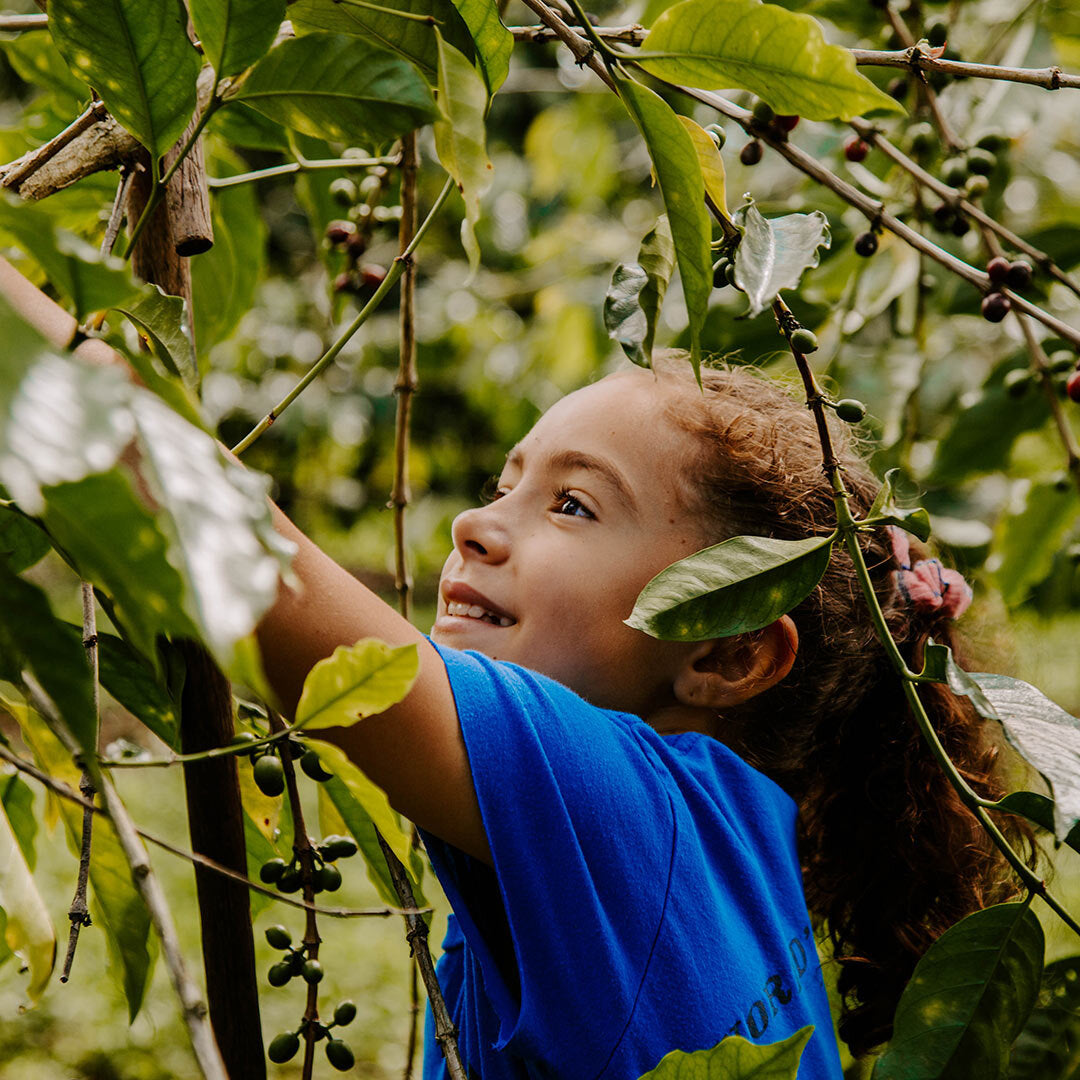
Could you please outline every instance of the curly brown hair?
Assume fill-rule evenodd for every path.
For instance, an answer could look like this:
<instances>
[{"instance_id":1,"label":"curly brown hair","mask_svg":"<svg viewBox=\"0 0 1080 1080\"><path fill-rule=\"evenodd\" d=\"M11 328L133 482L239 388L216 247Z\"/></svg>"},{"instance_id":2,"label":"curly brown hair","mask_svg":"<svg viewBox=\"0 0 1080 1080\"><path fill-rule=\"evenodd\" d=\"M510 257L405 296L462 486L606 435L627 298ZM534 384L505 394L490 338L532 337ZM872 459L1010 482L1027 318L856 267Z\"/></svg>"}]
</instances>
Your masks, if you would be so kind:
<instances>
[{"instance_id":1,"label":"curly brown hair","mask_svg":"<svg viewBox=\"0 0 1080 1080\"><path fill-rule=\"evenodd\" d=\"M800 806L800 852L807 903L815 918L823 922L841 970L837 984L844 1004L838 1031L856 1056L889 1039L896 1002L919 957L944 930L971 912L1016 894L1018 888L1007 864L932 759L911 716L898 679L874 631L849 556L837 545L822 582L791 614L799 633L799 654L791 673L772 689L718 718L717 736L785 789ZM835 523L832 490L823 472L821 449L811 412L782 387L748 368L702 369L703 391L695 386L684 354L671 351L654 358L658 377L686 379L688 388L667 406L668 419L695 437L698 452L689 465L690 511L705 522L708 544L741 534L796 539L831 531ZM923 687L923 702L946 751L970 785L987 799L1004 794L992 733L966 701L937 686ZM871 577L891 633L908 665L918 671L927 637L958 649L948 618L915 610L902 599L893 579L895 566L885 529L859 534ZM854 514L865 515L880 484L854 449L846 424L829 425ZM999 824L1007 837L1034 858L1033 832L1022 820L1007 815ZM912 538L912 558L924 557L926 551Z\"/></svg>"}]
</instances>

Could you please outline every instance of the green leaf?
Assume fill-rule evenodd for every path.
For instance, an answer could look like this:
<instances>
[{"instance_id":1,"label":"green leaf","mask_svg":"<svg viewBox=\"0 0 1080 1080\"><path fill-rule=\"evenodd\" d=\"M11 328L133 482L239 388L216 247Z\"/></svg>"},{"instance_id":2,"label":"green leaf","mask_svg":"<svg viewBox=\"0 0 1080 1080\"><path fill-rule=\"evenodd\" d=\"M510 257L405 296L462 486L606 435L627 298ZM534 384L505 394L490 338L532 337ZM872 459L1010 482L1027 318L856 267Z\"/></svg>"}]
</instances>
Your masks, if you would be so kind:
<instances>
[{"instance_id":1,"label":"green leaf","mask_svg":"<svg viewBox=\"0 0 1080 1080\"><path fill-rule=\"evenodd\" d=\"M783 1041L770 1044L756 1044L739 1036L728 1036L711 1049L689 1053L677 1050L667 1054L654 1069L643 1075L639 1080L796 1080L801 1056L814 1031L814 1026L810 1025L801 1029Z\"/></svg>"},{"instance_id":2,"label":"green leaf","mask_svg":"<svg viewBox=\"0 0 1080 1080\"><path fill-rule=\"evenodd\" d=\"M243 818L246 853L246 863L248 875L251 880L259 880L259 872L262 865L270 859L282 857L287 862L293 857L291 821L289 830L282 830L275 840L268 836L265 830L254 819L245 802ZM252 917L254 919L274 902L272 897L255 891L249 891ZM245 769L241 765L240 776L250 775L250 769ZM273 800L284 807L288 805L288 799Z\"/></svg>"},{"instance_id":3,"label":"green leaf","mask_svg":"<svg viewBox=\"0 0 1080 1080\"><path fill-rule=\"evenodd\" d=\"M124 304L139 291L139 285L130 274L122 261L114 256L104 256L95 248L74 234L56 226L53 217L42 209L23 205L13 206L0 198L0 233L6 234L38 262L50 283L61 295L72 302L76 318L82 321L93 312Z\"/></svg>"},{"instance_id":4,"label":"green leaf","mask_svg":"<svg viewBox=\"0 0 1080 1080\"><path fill-rule=\"evenodd\" d=\"M1024 817L1050 833L1055 832L1054 811L1054 801L1043 794L1027 791L1017 791L1007 794L993 806ZM1064 843L1080 853L1080 825L1075 825L1065 838Z\"/></svg>"},{"instance_id":5,"label":"green leaf","mask_svg":"<svg viewBox=\"0 0 1080 1080\"><path fill-rule=\"evenodd\" d=\"M678 118L690 136L697 154L702 173L706 195L718 212L727 220L728 214L726 199L726 176L721 155L712 139L704 129L690 118L680 114ZM729 230L725 226L725 233Z\"/></svg>"},{"instance_id":6,"label":"green leaf","mask_svg":"<svg viewBox=\"0 0 1080 1080\"><path fill-rule=\"evenodd\" d=\"M465 215L461 229L461 240L469 259L471 275L476 272L480 261L480 251L475 232L480 213L480 199L490 186L492 179L492 167L485 148L486 133L484 118L488 101L485 87L472 65L460 52L447 44L436 29L438 52L438 101L441 118L434 125L435 143L440 162L455 181L465 203Z\"/></svg>"},{"instance_id":7,"label":"green leaf","mask_svg":"<svg viewBox=\"0 0 1080 1080\"><path fill-rule=\"evenodd\" d=\"M362 40L344 35L315 33L282 41L260 60L227 101L241 101L278 122L314 137L337 139L353 144L371 139L389 141L433 120L438 115L428 87L408 63Z\"/></svg>"},{"instance_id":8,"label":"green leaf","mask_svg":"<svg viewBox=\"0 0 1080 1080\"><path fill-rule=\"evenodd\" d=\"M278 29L286 14L286 0L189 0L189 10L205 56L220 77L238 74L258 61L274 42Z\"/></svg>"},{"instance_id":9,"label":"green leaf","mask_svg":"<svg viewBox=\"0 0 1080 1080\"><path fill-rule=\"evenodd\" d=\"M161 157L181 136L196 107L196 80L202 62L186 34L187 14L181 0L51 0L48 23L54 42L74 72L96 90L116 120L140 141L154 157Z\"/></svg>"},{"instance_id":10,"label":"green leaf","mask_svg":"<svg viewBox=\"0 0 1080 1080\"><path fill-rule=\"evenodd\" d=\"M1021 502L1002 516L997 523L992 551L997 557L993 578L1006 604L1014 605L1023 601L1031 588L1046 578L1050 573L1055 555L1060 551L1067 533L1075 526L1080 507L1080 497L1075 486L1070 483L1060 491L1058 484L1043 482L1029 484Z\"/></svg>"},{"instance_id":11,"label":"green leaf","mask_svg":"<svg viewBox=\"0 0 1080 1080\"><path fill-rule=\"evenodd\" d=\"M28 669L54 703L78 745L91 755L96 753L97 716L94 706L91 674L82 646L69 638L52 613L45 593L35 585L11 572L4 564L0 562L0 677L18 685L21 671Z\"/></svg>"},{"instance_id":12,"label":"green leaf","mask_svg":"<svg viewBox=\"0 0 1080 1080\"><path fill-rule=\"evenodd\" d=\"M776 5L750 0L726 0L722 5L710 0L685 0L662 13L642 45L642 52L663 52L677 54L668 59L644 59L640 63L648 72L668 81L705 89L746 89L759 96L778 113L799 115L811 120L852 119L877 108L903 112L904 108L857 71L853 56L847 49L826 43L819 24L808 15L792 13Z\"/></svg>"},{"instance_id":13,"label":"green leaf","mask_svg":"<svg viewBox=\"0 0 1080 1080\"><path fill-rule=\"evenodd\" d=\"M710 252L711 227L704 204L705 188L701 169L692 139L673 111L658 95L632 80L620 78L617 82L620 95L646 142L665 205L676 252L689 319L691 360L695 373L699 377L701 354L700 337L712 288L712 274Z\"/></svg>"},{"instance_id":14,"label":"green leaf","mask_svg":"<svg viewBox=\"0 0 1080 1080\"><path fill-rule=\"evenodd\" d=\"M376 9L344 0L295 0L289 7L289 16L299 34L320 30L358 36L399 54L416 66L430 85L435 83L438 61L435 26L449 44L471 57L473 50L473 41L469 29L451 0L379 0ZM394 14L395 10L420 18L409 18Z\"/></svg>"},{"instance_id":15,"label":"green leaf","mask_svg":"<svg viewBox=\"0 0 1080 1080\"><path fill-rule=\"evenodd\" d=\"M984 694L973 676L957 664L950 648L928 639L924 652L924 666L920 676L928 680L945 683L954 694L969 697L979 713L985 717L996 719L996 714L989 700Z\"/></svg>"},{"instance_id":16,"label":"green leaf","mask_svg":"<svg viewBox=\"0 0 1080 1080\"><path fill-rule=\"evenodd\" d=\"M53 93L58 93L69 99L68 104L77 105L89 99L89 89L85 82L74 75L48 35L40 33L22 33L17 36L0 41L0 47L18 76L25 81Z\"/></svg>"},{"instance_id":17,"label":"green leaf","mask_svg":"<svg viewBox=\"0 0 1080 1080\"><path fill-rule=\"evenodd\" d=\"M34 812L34 795L28 784L23 781L17 771L0 778L0 800L16 841L30 871L34 870L36 863L35 841L38 825Z\"/></svg>"},{"instance_id":18,"label":"green leaf","mask_svg":"<svg viewBox=\"0 0 1080 1080\"><path fill-rule=\"evenodd\" d=\"M819 265L819 248L830 248L831 242L828 220L823 212L816 210L809 214L793 214L767 219L762 216L752 200L735 210L734 223L744 233L735 253L735 285L746 293L750 306L748 314L754 317L770 305L781 290L797 288L804 272Z\"/></svg>"},{"instance_id":19,"label":"green leaf","mask_svg":"<svg viewBox=\"0 0 1080 1080\"><path fill-rule=\"evenodd\" d=\"M318 662L307 675L295 713L296 726L311 729L351 725L364 717L379 713L403 699L410 690L419 670L419 658L417 645L392 647L375 638L364 638L353 645L337 647L331 656Z\"/></svg>"},{"instance_id":20,"label":"green leaf","mask_svg":"<svg viewBox=\"0 0 1080 1080\"><path fill-rule=\"evenodd\" d=\"M354 823L362 836L365 828L349 800L353 800L382 835L402 863L409 868L411 843L409 837L401 826L399 817L390 805L385 793L376 785L350 760L342 749L336 745L320 740L311 743L326 770L334 774L334 779L326 782L330 797L352 831ZM361 836L356 836L359 845Z\"/></svg>"},{"instance_id":21,"label":"green leaf","mask_svg":"<svg viewBox=\"0 0 1080 1080\"><path fill-rule=\"evenodd\" d=\"M198 373L187 325L186 302L182 297L166 294L158 285L150 284L145 287L141 298L132 305L117 305L117 309L140 331L170 374L183 380L188 389L194 391L198 389Z\"/></svg>"},{"instance_id":22,"label":"green leaf","mask_svg":"<svg viewBox=\"0 0 1080 1080\"><path fill-rule=\"evenodd\" d=\"M887 471L882 484L867 515L867 519L881 518L877 525L895 525L911 533L925 543L929 538L931 533L929 514L921 507L907 509L898 507L893 500L895 478L900 472L899 467Z\"/></svg>"},{"instance_id":23,"label":"green leaf","mask_svg":"<svg viewBox=\"0 0 1080 1080\"><path fill-rule=\"evenodd\" d=\"M971 679L976 683L989 705L989 709L975 705L983 716L999 719L1010 743L1045 779L1050 786L1054 801L1054 831L1058 840L1063 842L1080 819L1080 721L1028 683L999 674L971 673Z\"/></svg>"},{"instance_id":24,"label":"green leaf","mask_svg":"<svg viewBox=\"0 0 1080 1080\"><path fill-rule=\"evenodd\" d=\"M0 557L13 573L20 573L34 565L51 550L51 545L47 536L35 522L13 509L0 506Z\"/></svg>"},{"instance_id":25,"label":"green leaf","mask_svg":"<svg viewBox=\"0 0 1080 1080\"><path fill-rule=\"evenodd\" d=\"M509 70L509 65L514 43L512 35L501 22L495 0L452 0L471 34L475 47L477 68L484 80L489 97L494 95L504 82Z\"/></svg>"},{"instance_id":26,"label":"green leaf","mask_svg":"<svg viewBox=\"0 0 1080 1080\"><path fill-rule=\"evenodd\" d=\"M661 215L656 225L643 239L636 264L619 264L615 269L604 303L604 320L609 336L618 342L628 357L639 366L650 367L655 331L666 290L675 266L676 256L667 215Z\"/></svg>"},{"instance_id":27,"label":"green leaf","mask_svg":"<svg viewBox=\"0 0 1080 1080\"><path fill-rule=\"evenodd\" d=\"M827 568L835 534L794 541L753 536L738 536L700 551L667 567L654 577L639 594L633 612L624 623L663 640L699 641L749 632L766 626L797 606L813 590Z\"/></svg>"},{"instance_id":28,"label":"green leaf","mask_svg":"<svg viewBox=\"0 0 1080 1080\"><path fill-rule=\"evenodd\" d=\"M1050 1080L1055 1077L1070 1080L1075 1076L1076 1055L1080 1048L1080 957L1073 956L1050 963L1045 967L1037 1005L1013 1046L1009 1061L1009 1080Z\"/></svg>"},{"instance_id":29,"label":"green leaf","mask_svg":"<svg viewBox=\"0 0 1080 1080\"><path fill-rule=\"evenodd\" d=\"M4 940L8 948L22 957L29 970L28 996L33 1002L40 998L54 967L56 952L55 932L46 908L13 831L4 807L0 807L0 903L6 916Z\"/></svg>"},{"instance_id":30,"label":"green leaf","mask_svg":"<svg viewBox=\"0 0 1080 1080\"><path fill-rule=\"evenodd\" d=\"M1020 1031L1034 1006L1042 970L1044 935L1038 919L1026 903L1008 903L977 911L946 931L921 958L896 1010L893 1038L873 1069L873 1080L937 1080L946 1076L953 1080L997 1080L1005 1075L1009 1047Z\"/></svg>"}]
</instances>

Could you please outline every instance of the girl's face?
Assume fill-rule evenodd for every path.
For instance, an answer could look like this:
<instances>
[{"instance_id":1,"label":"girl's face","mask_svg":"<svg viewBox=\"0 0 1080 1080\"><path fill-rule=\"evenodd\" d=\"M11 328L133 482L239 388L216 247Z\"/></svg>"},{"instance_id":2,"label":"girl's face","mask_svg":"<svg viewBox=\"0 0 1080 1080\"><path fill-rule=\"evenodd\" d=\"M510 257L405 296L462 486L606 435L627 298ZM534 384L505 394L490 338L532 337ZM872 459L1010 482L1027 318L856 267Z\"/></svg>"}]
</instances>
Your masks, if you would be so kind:
<instances>
[{"instance_id":1,"label":"girl's face","mask_svg":"<svg viewBox=\"0 0 1080 1080\"><path fill-rule=\"evenodd\" d=\"M659 641L625 625L641 588L661 569L706 545L696 521L689 520L677 497L692 449L692 438L665 419L662 406L674 395L688 393L682 382L632 368L571 394L552 407L508 456L493 503L460 513L453 525L454 548L442 571L437 619L430 635L437 642L519 664L557 679L594 704L644 716L675 701L670 686L691 645Z\"/></svg>"}]
</instances>

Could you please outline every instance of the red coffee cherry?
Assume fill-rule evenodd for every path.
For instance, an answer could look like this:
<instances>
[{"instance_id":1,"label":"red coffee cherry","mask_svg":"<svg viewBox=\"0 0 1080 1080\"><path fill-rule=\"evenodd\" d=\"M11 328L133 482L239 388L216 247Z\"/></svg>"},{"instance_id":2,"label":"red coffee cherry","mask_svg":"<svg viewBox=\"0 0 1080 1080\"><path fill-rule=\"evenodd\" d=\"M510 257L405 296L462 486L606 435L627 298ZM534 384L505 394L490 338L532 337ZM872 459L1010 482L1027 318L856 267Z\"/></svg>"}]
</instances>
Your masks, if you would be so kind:
<instances>
[{"instance_id":1,"label":"red coffee cherry","mask_svg":"<svg viewBox=\"0 0 1080 1080\"><path fill-rule=\"evenodd\" d=\"M326 230L326 236L330 243L334 245L338 245L346 243L355 231L355 226L350 222L343 220L336 220L329 223Z\"/></svg>"},{"instance_id":2,"label":"red coffee cherry","mask_svg":"<svg viewBox=\"0 0 1080 1080\"><path fill-rule=\"evenodd\" d=\"M773 122L776 127L785 132L790 132L796 127L800 119L799 115L775 115Z\"/></svg>"},{"instance_id":3,"label":"red coffee cherry","mask_svg":"<svg viewBox=\"0 0 1080 1080\"><path fill-rule=\"evenodd\" d=\"M851 162L862 162L867 156L871 147L858 136L853 136L844 143L844 153L847 160Z\"/></svg>"},{"instance_id":4,"label":"red coffee cherry","mask_svg":"<svg viewBox=\"0 0 1080 1080\"><path fill-rule=\"evenodd\" d=\"M1011 265L1008 260L999 256L990 260L986 267L986 271L990 279L991 283L997 286L1004 284L1009 273Z\"/></svg>"},{"instance_id":5,"label":"red coffee cherry","mask_svg":"<svg viewBox=\"0 0 1080 1080\"><path fill-rule=\"evenodd\" d=\"M761 142L755 139L745 144L740 153L740 160L744 165L749 166L755 165L761 161L763 155L763 151Z\"/></svg>"},{"instance_id":6,"label":"red coffee cherry","mask_svg":"<svg viewBox=\"0 0 1080 1080\"><path fill-rule=\"evenodd\" d=\"M360 268L360 273L363 285L372 288L377 288L383 281L386 275L386 271L384 267L376 264L366 264Z\"/></svg>"},{"instance_id":7,"label":"red coffee cherry","mask_svg":"<svg viewBox=\"0 0 1080 1080\"><path fill-rule=\"evenodd\" d=\"M1017 290L1026 289L1031 283L1033 271L1031 265L1022 259L1012 263L1007 272L1006 283L1010 288Z\"/></svg>"},{"instance_id":8,"label":"red coffee cherry","mask_svg":"<svg viewBox=\"0 0 1080 1080\"><path fill-rule=\"evenodd\" d=\"M1069 377L1066 383L1066 393L1069 399L1076 403L1080 403L1080 370L1073 372Z\"/></svg>"},{"instance_id":9,"label":"red coffee cherry","mask_svg":"<svg viewBox=\"0 0 1080 1080\"><path fill-rule=\"evenodd\" d=\"M988 295L983 299L981 306L981 312L984 318L995 323L1003 320L1011 308L1011 302L1004 294L995 292Z\"/></svg>"}]
</instances>

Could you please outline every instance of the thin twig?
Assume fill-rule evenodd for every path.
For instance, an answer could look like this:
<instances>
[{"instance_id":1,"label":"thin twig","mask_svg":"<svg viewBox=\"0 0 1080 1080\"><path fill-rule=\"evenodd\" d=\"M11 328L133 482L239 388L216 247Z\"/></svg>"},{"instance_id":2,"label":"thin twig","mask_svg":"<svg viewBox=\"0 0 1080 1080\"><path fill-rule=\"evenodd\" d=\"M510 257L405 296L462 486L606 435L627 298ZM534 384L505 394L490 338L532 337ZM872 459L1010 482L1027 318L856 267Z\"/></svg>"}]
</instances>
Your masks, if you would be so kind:
<instances>
[{"instance_id":1,"label":"thin twig","mask_svg":"<svg viewBox=\"0 0 1080 1080\"><path fill-rule=\"evenodd\" d=\"M23 32L33 30L46 29L48 24L48 14L31 14L29 15L6 15L0 16L0 32Z\"/></svg>"},{"instance_id":2,"label":"thin twig","mask_svg":"<svg viewBox=\"0 0 1080 1080\"><path fill-rule=\"evenodd\" d=\"M207 177L207 186L213 190L299 172L338 169L365 168L394 165L398 163L397 157L391 156L382 157L346 157L334 159L313 159L291 162L225 177Z\"/></svg>"},{"instance_id":3,"label":"thin twig","mask_svg":"<svg viewBox=\"0 0 1080 1080\"><path fill-rule=\"evenodd\" d=\"M607 27L601 26L592 28L598 36L606 41L640 46L650 31L639 24L632 25ZM534 26L512 26L507 28L517 42L544 43L559 39L554 30L544 24Z\"/></svg>"},{"instance_id":4,"label":"thin twig","mask_svg":"<svg viewBox=\"0 0 1080 1080\"><path fill-rule=\"evenodd\" d=\"M1036 69L1022 68L958 61L932 57L915 45L911 47L894 51L851 49L857 65L890 67L934 73L963 78L967 77L1020 83L1039 86L1047 90L1056 90L1064 88L1080 88L1080 75L1066 73L1056 66Z\"/></svg>"},{"instance_id":5,"label":"thin twig","mask_svg":"<svg viewBox=\"0 0 1080 1080\"><path fill-rule=\"evenodd\" d=\"M324 907L298 900L249 879L244 875L205 856L183 849L146 830L137 828L138 835L148 842L177 857L243 884L251 890L289 906L304 910L314 910L319 914L334 918L389 917L413 913L426 914L431 908L406 909L390 907L357 909ZM0 758L39 783L57 796L96 813L108 815L105 809L92 803L65 783L54 778L13 752L0 741Z\"/></svg>"},{"instance_id":6,"label":"thin twig","mask_svg":"<svg viewBox=\"0 0 1080 1080\"><path fill-rule=\"evenodd\" d=\"M593 44L570 27L558 13L541 0L523 0L526 6L533 10L537 15L572 52L579 66L588 65L612 91L616 91L615 85L607 70L597 55Z\"/></svg>"},{"instance_id":7,"label":"thin twig","mask_svg":"<svg viewBox=\"0 0 1080 1080\"><path fill-rule=\"evenodd\" d=\"M128 191L134 175L134 168L121 167L117 193L113 202L100 249L105 256L111 254L120 230L125 214Z\"/></svg>"},{"instance_id":8,"label":"thin twig","mask_svg":"<svg viewBox=\"0 0 1080 1080\"><path fill-rule=\"evenodd\" d=\"M105 105L101 100L92 102L70 125L12 167L11 171L0 176L0 187L14 187L34 172L81 134L108 115Z\"/></svg>"}]
</instances>

